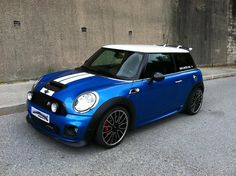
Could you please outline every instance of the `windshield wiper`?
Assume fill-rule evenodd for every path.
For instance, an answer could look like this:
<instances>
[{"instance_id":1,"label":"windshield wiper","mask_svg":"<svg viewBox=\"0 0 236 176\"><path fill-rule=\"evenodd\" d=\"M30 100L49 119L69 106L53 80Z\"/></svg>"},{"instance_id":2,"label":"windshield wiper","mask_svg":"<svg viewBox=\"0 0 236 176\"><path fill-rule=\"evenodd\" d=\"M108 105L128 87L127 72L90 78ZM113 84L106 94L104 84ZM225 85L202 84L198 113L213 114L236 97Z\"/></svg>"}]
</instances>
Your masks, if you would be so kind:
<instances>
[{"instance_id":1,"label":"windshield wiper","mask_svg":"<svg viewBox=\"0 0 236 176\"><path fill-rule=\"evenodd\" d=\"M96 70L96 73L106 76L113 77L114 78L118 78L116 76L109 72L102 70Z\"/></svg>"},{"instance_id":2,"label":"windshield wiper","mask_svg":"<svg viewBox=\"0 0 236 176\"><path fill-rule=\"evenodd\" d=\"M82 66L75 69L80 69L81 68L86 71L91 72L97 72L95 70L91 69L86 66L82 65Z\"/></svg>"},{"instance_id":3,"label":"windshield wiper","mask_svg":"<svg viewBox=\"0 0 236 176\"><path fill-rule=\"evenodd\" d=\"M82 65L81 67L75 69L83 68L81 69L85 69L83 70L90 72L97 74L99 74L105 76L113 77L114 78L118 78L116 76L111 73L104 70L96 70L89 68L86 66Z\"/></svg>"}]
</instances>

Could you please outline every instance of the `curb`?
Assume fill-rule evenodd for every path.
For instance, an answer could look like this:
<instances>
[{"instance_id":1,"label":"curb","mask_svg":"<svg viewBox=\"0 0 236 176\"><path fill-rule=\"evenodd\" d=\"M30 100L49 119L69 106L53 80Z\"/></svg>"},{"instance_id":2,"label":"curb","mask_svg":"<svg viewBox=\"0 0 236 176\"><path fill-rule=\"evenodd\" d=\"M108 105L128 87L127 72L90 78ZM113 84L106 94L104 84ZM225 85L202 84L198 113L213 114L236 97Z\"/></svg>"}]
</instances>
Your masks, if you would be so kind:
<instances>
[{"instance_id":1,"label":"curb","mask_svg":"<svg viewBox=\"0 0 236 176\"><path fill-rule=\"evenodd\" d=\"M15 113L22 112L26 111L26 104L20 104L18 105L12 106L0 108L0 116L11 114ZM203 80L206 81L216 79L229 77L236 76L236 72L232 72L230 73L225 73L219 74L209 75L203 76Z\"/></svg>"},{"instance_id":2,"label":"curb","mask_svg":"<svg viewBox=\"0 0 236 176\"><path fill-rule=\"evenodd\" d=\"M203 79L204 81L216 79L229 77L236 76L236 72L232 72L230 73L223 73L219 74L209 75L203 76Z\"/></svg>"},{"instance_id":3,"label":"curb","mask_svg":"<svg viewBox=\"0 0 236 176\"><path fill-rule=\"evenodd\" d=\"M0 117L4 115L13 114L18 112L22 112L26 111L26 104L19 104L21 105L12 106L1 108L0 109Z\"/></svg>"}]
</instances>

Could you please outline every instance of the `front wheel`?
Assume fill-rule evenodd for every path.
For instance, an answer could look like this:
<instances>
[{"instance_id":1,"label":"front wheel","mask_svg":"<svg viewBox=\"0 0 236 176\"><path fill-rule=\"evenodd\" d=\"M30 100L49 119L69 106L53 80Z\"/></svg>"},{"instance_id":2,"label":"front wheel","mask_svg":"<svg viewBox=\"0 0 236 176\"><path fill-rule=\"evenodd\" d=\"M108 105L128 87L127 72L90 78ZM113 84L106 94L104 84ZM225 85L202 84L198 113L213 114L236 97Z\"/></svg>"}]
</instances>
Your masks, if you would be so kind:
<instances>
[{"instance_id":1,"label":"front wheel","mask_svg":"<svg viewBox=\"0 0 236 176\"><path fill-rule=\"evenodd\" d=\"M198 113L201 108L202 104L203 96L203 92L201 88L197 88L195 89L191 92L191 93L187 102L185 112L188 114L193 115Z\"/></svg>"},{"instance_id":2,"label":"front wheel","mask_svg":"<svg viewBox=\"0 0 236 176\"><path fill-rule=\"evenodd\" d=\"M125 108L121 107L116 107L107 112L102 119L99 125L97 132L96 139L97 143L101 145L106 148L111 148L118 145L122 141L126 134L129 124L129 114L127 110Z\"/></svg>"}]
</instances>

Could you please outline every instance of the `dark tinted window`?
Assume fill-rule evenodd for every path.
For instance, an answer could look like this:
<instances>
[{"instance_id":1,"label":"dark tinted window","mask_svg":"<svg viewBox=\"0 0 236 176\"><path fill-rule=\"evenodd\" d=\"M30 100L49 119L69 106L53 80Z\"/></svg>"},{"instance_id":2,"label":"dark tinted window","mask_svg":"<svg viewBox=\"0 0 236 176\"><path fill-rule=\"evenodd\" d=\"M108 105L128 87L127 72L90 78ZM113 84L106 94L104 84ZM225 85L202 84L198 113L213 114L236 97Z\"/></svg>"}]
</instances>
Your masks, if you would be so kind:
<instances>
[{"instance_id":1,"label":"dark tinted window","mask_svg":"<svg viewBox=\"0 0 236 176\"><path fill-rule=\"evenodd\" d=\"M177 53L179 54L174 54L175 61L176 63L177 71L182 71L191 69L196 67L194 62L190 54L188 53Z\"/></svg>"},{"instance_id":2,"label":"dark tinted window","mask_svg":"<svg viewBox=\"0 0 236 176\"><path fill-rule=\"evenodd\" d=\"M147 78L152 77L155 72L159 72L163 74L167 74L175 72L175 69L173 61L171 57L171 54L164 54L158 53L160 54L149 54L148 61L146 68L142 76L142 78Z\"/></svg>"}]
</instances>

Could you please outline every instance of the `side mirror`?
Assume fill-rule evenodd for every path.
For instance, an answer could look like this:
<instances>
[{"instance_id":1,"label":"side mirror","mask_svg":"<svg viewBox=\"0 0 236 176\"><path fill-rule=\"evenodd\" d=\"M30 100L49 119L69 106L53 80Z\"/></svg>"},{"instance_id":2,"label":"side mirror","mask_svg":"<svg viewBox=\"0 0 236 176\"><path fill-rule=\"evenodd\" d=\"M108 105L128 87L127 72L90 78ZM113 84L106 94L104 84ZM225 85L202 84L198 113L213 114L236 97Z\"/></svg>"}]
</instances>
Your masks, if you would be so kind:
<instances>
[{"instance_id":1,"label":"side mirror","mask_svg":"<svg viewBox=\"0 0 236 176\"><path fill-rule=\"evenodd\" d=\"M150 80L150 84L151 83L155 80L156 81L161 81L165 79L165 77L162 73L158 72L156 72L156 74L155 72Z\"/></svg>"},{"instance_id":2,"label":"side mirror","mask_svg":"<svg viewBox=\"0 0 236 176\"><path fill-rule=\"evenodd\" d=\"M86 60L85 60L84 64L88 62L89 59L88 59Z\"/></svg>"}]
</instances>

